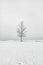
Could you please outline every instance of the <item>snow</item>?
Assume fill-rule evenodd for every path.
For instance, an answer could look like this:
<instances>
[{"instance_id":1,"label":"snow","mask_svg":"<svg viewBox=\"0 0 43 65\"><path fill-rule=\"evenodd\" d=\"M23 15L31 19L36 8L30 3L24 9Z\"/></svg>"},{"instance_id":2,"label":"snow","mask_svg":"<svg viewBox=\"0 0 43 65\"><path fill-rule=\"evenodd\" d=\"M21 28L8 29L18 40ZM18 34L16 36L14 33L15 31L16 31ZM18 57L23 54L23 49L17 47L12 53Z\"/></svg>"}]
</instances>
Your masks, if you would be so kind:
<instances>
[{"instance_id":1,"label":"snow","mask_svg":"<svg viewBox=\"0 0 43 65\"><path fill-rule=\"evenodd\" d=\"M21 63L21 65L43 65L43 42L37 42L33 41L19 42L11 40L9 41L0 41L0 65L17 65Z\"/></svg>"}]
</instances>

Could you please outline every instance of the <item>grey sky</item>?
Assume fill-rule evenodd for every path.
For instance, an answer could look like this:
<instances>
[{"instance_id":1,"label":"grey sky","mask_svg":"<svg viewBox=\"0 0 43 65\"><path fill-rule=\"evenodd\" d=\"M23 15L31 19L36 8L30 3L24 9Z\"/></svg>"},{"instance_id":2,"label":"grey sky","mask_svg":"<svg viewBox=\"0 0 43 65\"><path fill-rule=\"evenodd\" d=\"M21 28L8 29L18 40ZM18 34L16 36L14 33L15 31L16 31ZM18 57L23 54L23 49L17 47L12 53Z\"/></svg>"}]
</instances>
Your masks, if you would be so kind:
<instances>
[{"instance_id":1,"label":"grey sky","mask_svg":"<svg viewBox=\"0 0 43 65\"><path fill-rule=\"evenodd\" d=\"M35 39L33 38L38 38L42 39L43 37L43 0L3 0L5 1L1 0L0 1L0 39L15 39L13 38L17 37L16 29L18 24L23 20L24 21L24 25L27 26L28 30L27 36L30 38Z\"/></svg>"}]
</instances>

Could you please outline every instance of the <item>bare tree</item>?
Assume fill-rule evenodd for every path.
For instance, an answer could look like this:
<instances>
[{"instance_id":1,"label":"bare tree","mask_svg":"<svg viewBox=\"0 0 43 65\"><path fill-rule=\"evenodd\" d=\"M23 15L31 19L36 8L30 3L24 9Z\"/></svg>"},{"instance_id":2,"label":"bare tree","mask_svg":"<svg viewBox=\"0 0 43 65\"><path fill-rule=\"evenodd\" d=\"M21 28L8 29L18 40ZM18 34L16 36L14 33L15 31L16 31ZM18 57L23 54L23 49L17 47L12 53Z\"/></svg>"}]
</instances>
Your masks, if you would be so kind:
<instances>
[{"instance_id":1,"label":"bare tree","mask_svg":"<svg viewBox=\"0 0 43 65\"><path fill-rule=\"evenodd\" d=\"M21 25L17 25L20 27L17 28L18 36L19 38L20 36L20 41L22 42L23 41L23 37L27 36L25 35L26 29L26 27L24 27L23 21L19 24Z\"/></svg>"}]
</instances>

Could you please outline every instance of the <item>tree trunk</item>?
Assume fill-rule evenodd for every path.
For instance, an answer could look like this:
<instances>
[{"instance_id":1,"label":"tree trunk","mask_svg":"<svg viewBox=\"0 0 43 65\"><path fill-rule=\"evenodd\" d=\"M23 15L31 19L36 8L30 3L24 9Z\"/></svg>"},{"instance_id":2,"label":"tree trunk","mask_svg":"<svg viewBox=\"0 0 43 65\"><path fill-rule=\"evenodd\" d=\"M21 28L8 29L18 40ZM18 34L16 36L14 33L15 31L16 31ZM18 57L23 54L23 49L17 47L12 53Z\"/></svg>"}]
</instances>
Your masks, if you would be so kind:
<instances>
[{"instance_id":1,"label":"tree trunk","mask_svg":"<svg viewBox=\"0 0 43 65\"><path fill-rule=\"evenodd\" d=\"M21 42L23 42L22 37L21 35Z\"/></svg>"}]
</instances>

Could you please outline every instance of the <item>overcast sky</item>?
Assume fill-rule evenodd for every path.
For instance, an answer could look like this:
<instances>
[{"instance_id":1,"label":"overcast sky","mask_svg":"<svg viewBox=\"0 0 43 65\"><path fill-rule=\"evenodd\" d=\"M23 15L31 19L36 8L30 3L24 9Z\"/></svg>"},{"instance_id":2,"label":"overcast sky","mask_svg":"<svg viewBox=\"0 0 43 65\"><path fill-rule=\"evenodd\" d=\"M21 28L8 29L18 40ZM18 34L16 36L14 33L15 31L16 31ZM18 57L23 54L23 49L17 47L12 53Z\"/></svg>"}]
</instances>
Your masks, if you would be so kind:
<instances>
[{"instance_id":1,"label":"overcast sky","mask_svg":"<svg viewBox=\"0 0 43 65\"><path fill-rule=\"evenodd\" d=\"M4 40L9 39L15 39L13 38L17 37L17 31L16 33L17 29L17 25L22 21L24 21L24 24L28 29L27 35L28 37L33 39L38 38L43 39L43 0L0 0L0 41L2 39L6 39Z\"/></svg>"}]
</instances>

